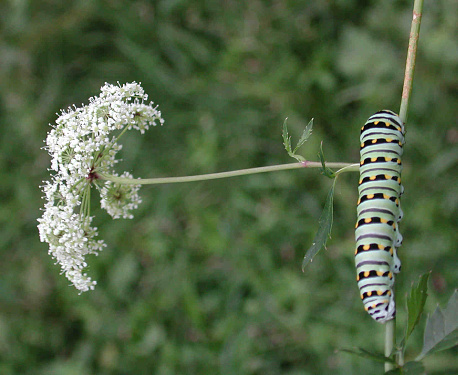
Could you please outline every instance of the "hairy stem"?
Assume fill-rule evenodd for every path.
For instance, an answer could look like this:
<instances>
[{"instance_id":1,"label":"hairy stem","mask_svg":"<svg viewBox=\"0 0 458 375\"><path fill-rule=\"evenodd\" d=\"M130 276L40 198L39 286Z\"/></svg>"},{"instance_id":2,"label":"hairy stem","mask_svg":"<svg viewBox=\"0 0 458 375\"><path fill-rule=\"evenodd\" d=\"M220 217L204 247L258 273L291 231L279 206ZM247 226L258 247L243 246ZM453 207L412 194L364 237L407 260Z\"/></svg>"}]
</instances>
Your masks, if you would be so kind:
<instances>
[{"instance_id":1,"label":"hairy stem","mask_svg":"<svg viewBox=\"0 0 458 375\"><path fill-rule=\"evenodd\" d=\"M253 174L287 170L305 168L321 168L322 164L319 162L304 161L306 162L284 164L278 165L246 169L224 172L199 175L178 177L153 178L147 179L131 179L104 174L100 174L97 176L101 179L123 184L147 185L172 183L193 182L233 177ZM345 168L345 171L357 171L359 167L358 164L331 162L326 164L326 166L332 168Z\"/></svg>"}]
</instances>

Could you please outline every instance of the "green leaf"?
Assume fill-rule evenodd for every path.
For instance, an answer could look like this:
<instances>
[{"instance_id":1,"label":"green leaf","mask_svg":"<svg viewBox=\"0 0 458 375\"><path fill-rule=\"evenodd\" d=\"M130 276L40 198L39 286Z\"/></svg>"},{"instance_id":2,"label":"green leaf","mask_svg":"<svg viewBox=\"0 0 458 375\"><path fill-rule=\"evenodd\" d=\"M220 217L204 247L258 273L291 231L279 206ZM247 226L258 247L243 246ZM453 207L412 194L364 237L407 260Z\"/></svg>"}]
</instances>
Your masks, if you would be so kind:
<instances>
[{"instance_id":1,"label":"green leaf","mask_svg":"<svg viewBox=\"0 0 458 375\"><path fill-rule=\"evenodd\" d=\"M390 375L401 375L402 373L400 368L396 368L396 369L391 370L384 373L385 375L389 374Z\"/></svg>"},{"instance_id":2,"label":"green leaf","mask_svg":"<svg viewBox=\"0 0 458 375\"><path fill-rule=\"evenodd\" d=\"M283 140L283 144L289 156L294 158L300 162L304 162L305 158L300 155L297 155L296 152L308 139L312 133L313 119L310 121L304 130L300 139L294 150L292 150L291 142L291 138L289 135L287 127L287 117L283 123L282 134Z\"/></svg>"},{"instance_id":3,"label":"green leaf","mask_svg":"<svg viewBox=\"0 0 458 375\"><path fill-rule=\"evenodd\" d=\"M333 199L335 184L337 180L336 178L333 183L327 196L324 208L322 213L319 219L319 227L314 239L312 246L308 249L305 255L302 265L302 272L307 265L313 261L313 257L324 247L326 247L327 240L330 236L331 231L333 222Z\"/></svg>"},{"instance_id":4,"label":"green leaf","mask_svg":"<svg viewBox=\"0 0 458 375\"><path fill-rule=\"evenodd\" d=\"M323 142L321 142L320 149L318 156L321 162L322 166L322 168L320 168L320 172L324 175L329 178L335 178L336 176L334 172L329 168L325 166L325 160L322 145L323 147Z\"/></svg>"},{"instance_id":5,"label":"green leaf","mask_svg":"<svg viewBox=\"0 0 458 375\"><path fill-rule=\"evenodd\" d=\"M425 374L425 369L422 363L420 362L419 362L412 361L408 362L403 366L399 368L386 372L385 375L390 374L388 375L393 375L397 374L402 375L421 375Z\"/></svg>"},{"instance_id":6,"label":"green leaf","mask_svg":"<svg viewBox=\"0 0 458 375\"><path fill-rule=\"evenodd\" d=\"M291 138L288 133L287 124L287 118L285 118L282 129L283 145L284 145L285 149L290 156L293 154L291 146Z\"/></svg>"},{"instance_id":7,"label":"green leaf","mask_svg":"<svg viewBox=\"0 0 458 375\"><path fill-rule=\"evenodd\" d=\"M417 285L413 285L410 294L407 299L407 308L408 312L407 325L405 336L401 343L401 347L404 348L407 341L414 329L418 323L422 314L427 297L427 285L430 273L426 273L421 276L419 281Z\"/></svg>"},{"instance_id":8,"label":"green leaf","mask_svg":"<svg viewBox=\"0 0 458 375\"><path fill-rule=\"evenodd\" d=\"M311 135L312 134L313 124L313 118L312 118L304 130L302 135L297 144L293 152L293 154L306 142Z\"/></svg>"},{"instance_id":9,"label":"green leaf","mask_svg":"<svg viewBox=\"0 0 458 375\"><path fill-rule=\"evenodd\" d=\"M396 362L391 358L385 357L385 355L381 353L376 352L372 352L362 348L358 348L353 350L351 349L340 349L339 351L345 352L351 354L359 356L359 357L368 358L378 362L384 362L382 363L389 362L395 364Z\"/></svg>"},{"instance_id":10,"label":"green leaf","mask_svg":"<svg viewBox=\"0 0 458 375\"><path fill-rule=\"evenodd\" d=\"M420 375L425 374L425 370L424 365L420 362L412 361L408 361L402 368L403 372L401 373L408 375Z\"/></svg>"},{"instance_id":11,"label":"green leaf","mask_svg":"<svg viewBox=\"0 0 458 375\"><path fill-rule=\"evenodd\" d=\"M420 360L426 356L442 350L450 348L458 344L458 292L455 290L449 301L445 310L443 310L438 306L432 315L427 319L424 336L424 343L422 351L416 360Z\"/></svg>"}]
</instances>

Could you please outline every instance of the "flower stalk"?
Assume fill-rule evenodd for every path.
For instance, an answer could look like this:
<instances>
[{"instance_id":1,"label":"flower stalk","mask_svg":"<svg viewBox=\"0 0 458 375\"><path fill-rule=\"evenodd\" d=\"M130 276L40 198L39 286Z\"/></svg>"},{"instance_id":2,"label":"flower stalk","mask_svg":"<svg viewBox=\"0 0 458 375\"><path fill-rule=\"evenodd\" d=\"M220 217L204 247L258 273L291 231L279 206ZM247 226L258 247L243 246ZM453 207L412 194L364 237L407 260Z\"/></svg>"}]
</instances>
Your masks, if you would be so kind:
<instances>
[{"instance_id":1,"label":"flower stalk","mask_svg":"<svg viewBox=\"0 0 458 375\"><path fill-rule=\"evenodd\" d=\"M240 176L254 174L270 172L306 168L321 168L322 164L319 162L304 161L304 162L284 164L271 166L253 168L231 171L207 174L199 175L176 177L153 178L147 179L132 179L101 173L98 175L100 179L110 181L121 184L129 184L150 185L159 184L178 183L202 181ZM355 171L359 170L359 164L332 162L330 162L325 165L331 168L341 168L338 173L346 171Z\"/></svg>"}]
</instances>

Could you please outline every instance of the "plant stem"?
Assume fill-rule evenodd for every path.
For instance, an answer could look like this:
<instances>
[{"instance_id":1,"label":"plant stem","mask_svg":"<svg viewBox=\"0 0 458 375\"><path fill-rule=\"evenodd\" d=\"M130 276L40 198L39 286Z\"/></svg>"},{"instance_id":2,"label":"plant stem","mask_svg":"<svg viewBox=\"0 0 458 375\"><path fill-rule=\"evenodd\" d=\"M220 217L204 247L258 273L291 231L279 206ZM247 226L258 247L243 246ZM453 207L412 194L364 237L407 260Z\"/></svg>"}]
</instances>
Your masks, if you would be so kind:
<instances>
[{"instance_id":1,"label":"plant stem","mask_svg":"<svg viewBox=\"0 0 458 375\"><path fill-rule=\"evenodd\" d=\"M400 118L405 123L407 119L407 114L409 103L412 87L418 41L420 29L423 6L423 0L415 0L414 4L413 15L409 40L409 44L407 54L405 74L403 88L400 110Z\"/></svg>"},{"instance_id":2,"label":"plant stem","mask_svg":"<svg viewBox=\"0 0 458 375\"><path fill-rule=\"evenodd\" d=\"M341 169L335 172L335 173L336 178L339 174L346 172L354 171L358 171L359 173L360 164L351 164L341 168ZM328 164L330 163L326 163L326 166L330 165Z\"/></svg>"},{"instance_id":3,"label":"plant stem","mask_svg":"<svg viewBox=\"0 0 458 375\"><path fill-rule=\"evenodd\" d=\"M395 330L396 326L396 322L395 318L386 323L385 326L385 352L384 350L385 357L389 357L391 354L393 350L395 343L396 339ZM385 362L385 372L386 372L395 368L394 364L389 362Z\"/></svg>"},{"instance_id":4,"label":"plant stem","mask_svg":"<svg viewBox=\"0 0 458 375\"><path fill-rule=\"evenodd\" d=\"M216 179L226 178L268 172L305 168L321 168L322 164L318 162L305 161L300 163L293 163L270 166L246 169L224 172L199 175L178 177L153 178L147 179L134 179L126 178L104 174L100 174L97 176L101 179L123 184L148 185L157 184L176 183L202 181ZM345 171L357 171L359 168L359 164L331 162L325 165L331 168L346 168Z\"/></svg>"},{"instance_id":5,"label":"plant stem","mask_svg":"<svg viewBox=\"0 0 458 375\"><path fill-rule=\"evenodd\" d=\"M423 7L423 0L415 0L414 4L410 35L406 61L406 65L400 111L399 115L401 120L406 124L409 102L412 89L413 77L415 65L417 48ZM396 317L385 324L385 356L389 357L396 345L396 335L395 331L396 327ZM385 361L385 372L394 369L394 364ZM403 366L403 357L396 356L397 365ZM393 292L395 295L394 290L395 285L393 285Z\"/></svg>"}]
</instances>

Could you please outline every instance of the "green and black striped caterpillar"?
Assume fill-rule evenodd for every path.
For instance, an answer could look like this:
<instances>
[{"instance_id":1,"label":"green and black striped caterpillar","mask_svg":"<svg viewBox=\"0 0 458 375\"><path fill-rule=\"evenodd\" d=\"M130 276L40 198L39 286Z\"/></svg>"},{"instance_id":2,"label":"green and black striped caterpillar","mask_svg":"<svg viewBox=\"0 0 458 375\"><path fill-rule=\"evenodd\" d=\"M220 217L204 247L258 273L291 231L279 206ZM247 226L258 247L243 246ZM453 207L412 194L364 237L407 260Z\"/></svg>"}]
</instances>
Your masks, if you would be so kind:
<instances>
[{"instance_id":1,"label":"green and black striped caterpillar","mask_svg":"<svg viewBox=\"0 0 458 375\"><path fill-rule=\"evenodd\" d=\"M393 289L394 279L394 274L399 273L401 266L396 249L402 244L402 236L399 231L398 224L403 215L400 205L400 196L403 192L400 175L402 170L401 157L403 152L404 136L404 126L398 115L388 110L383 110L372 115L361 129L360 167L359 196L357 207L357 222L355 228L356 247L355 260L358 286L365 309L374 320L383 323L394 318L396 313Z\"/></svg>"}]
</instances>

